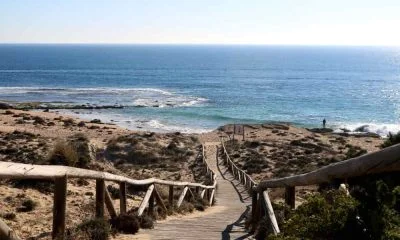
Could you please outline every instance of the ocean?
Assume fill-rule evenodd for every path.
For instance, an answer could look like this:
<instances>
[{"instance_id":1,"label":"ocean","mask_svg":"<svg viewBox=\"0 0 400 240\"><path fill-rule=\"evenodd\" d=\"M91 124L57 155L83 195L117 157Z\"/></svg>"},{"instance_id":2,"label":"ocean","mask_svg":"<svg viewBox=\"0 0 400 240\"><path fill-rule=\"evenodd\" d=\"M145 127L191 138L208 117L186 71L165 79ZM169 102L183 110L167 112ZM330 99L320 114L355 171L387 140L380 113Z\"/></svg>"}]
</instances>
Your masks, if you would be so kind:
<instances>
[{"instance_id":1,"label":"ocean","mask_svg":"<svg viewBox=\"0 0 400 240\"><path fill-rule=\"evenodd\" d=\"M396 132L400 130L400 48L392 47L294 46L193 45L24 45L0 44L0 101L35 102L47 102L58 104L106 106L110 105L123 106L123 109L65 110L61 111L88 119L99 118L106 122L112 122L127 128L154 131L206 132L228 123L288 122L303 127L321 127L323 118L327 119L327 126L335 129L346 128L352 131L361 126L368 125L365 129L385 136L389 131Z\"/></svg>"}]
</instances>

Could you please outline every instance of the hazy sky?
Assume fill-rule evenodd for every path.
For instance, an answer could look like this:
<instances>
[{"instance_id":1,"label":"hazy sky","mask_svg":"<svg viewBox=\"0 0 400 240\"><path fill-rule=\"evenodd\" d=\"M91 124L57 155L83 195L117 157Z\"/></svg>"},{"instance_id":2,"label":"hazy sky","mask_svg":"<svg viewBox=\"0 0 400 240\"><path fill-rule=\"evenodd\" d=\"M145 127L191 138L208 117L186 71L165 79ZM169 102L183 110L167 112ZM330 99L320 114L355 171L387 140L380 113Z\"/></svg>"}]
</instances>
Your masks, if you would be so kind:
<instances>
[{"instance_id":1,"label":"hazy sky","mask_svg":"<svg viewBox=\"0 0 400 240\"><path fill-rule=\"evenodd\" d=\"M0 0L0 42L5 43L194 43L235 44L312 44L333 45L400 45L400 0L185 0L107 0Z\"/></svg>"}]
</instances>

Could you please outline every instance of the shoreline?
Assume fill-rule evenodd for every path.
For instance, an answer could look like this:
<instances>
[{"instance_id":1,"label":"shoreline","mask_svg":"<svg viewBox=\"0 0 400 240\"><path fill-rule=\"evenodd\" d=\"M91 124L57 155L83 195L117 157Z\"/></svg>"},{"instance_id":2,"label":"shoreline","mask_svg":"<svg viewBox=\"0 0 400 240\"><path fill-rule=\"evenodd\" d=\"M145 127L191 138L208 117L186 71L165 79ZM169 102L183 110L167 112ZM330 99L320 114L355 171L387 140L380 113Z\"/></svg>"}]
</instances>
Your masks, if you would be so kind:
<instances>
[{"instance_id":1,"label":"shoreline","mask_svg":"<svg viewBox=\"0 0 400 240\"><path fill-rule=\"evenodd\" d=\"M202 124L194 125L192 121L188 124L178 122L171 122L166 119L148 116L142 113L125 113L123 109L130 111L131 107L119 105L76 104L64 102L60 103L36 102L17 102L0 100L0 109L28 110L34 112L51 112L69 116L85 120L100 119L103 123L119 125L119 127L134 131L148 131L160 133L176 132L180 132L188 134L201 134L211 132L221 126L234 123L242 125L263 124L287 124L306 129L321 128L323 124L309 124L293 122L270 120L235 120L233 117L231 120L221 121L221 124ZM334 133L355 135L376 134L383 138L387 137L389 133L393 134L400 131L400 124L392 123L360 122L331 122L328 120L327 128L332 129ZM154 108L156 107L133 107L133 109Z\"/></svg>"}]
</instances>

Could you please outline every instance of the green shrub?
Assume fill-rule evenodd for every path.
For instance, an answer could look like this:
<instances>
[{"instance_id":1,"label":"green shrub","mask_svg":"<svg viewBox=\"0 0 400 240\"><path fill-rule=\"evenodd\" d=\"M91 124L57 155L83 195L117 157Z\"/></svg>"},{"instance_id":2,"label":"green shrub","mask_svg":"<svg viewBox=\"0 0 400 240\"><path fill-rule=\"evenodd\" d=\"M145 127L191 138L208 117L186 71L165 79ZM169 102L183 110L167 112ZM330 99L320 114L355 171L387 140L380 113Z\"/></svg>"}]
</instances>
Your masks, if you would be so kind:
<instances>
[{"instance_id":1,"label":"green shrub","mask_svg":"<svg viewBox=\"0 0 400 240\"><path fill-rule=\"evenodd\" d=\"M139 221L138 217L130 214L122 214L118 216L110 220L110 221L112 228L119 232L130 234L134 234L138 232L140 224Z\"/></svg>"},{"instance_id":2,"label":"green shrub","mask_svg":"<svg viewBox=\"0 0 400 240\"><path fill-rule=\"evenodd\" d=\"M108 184L107 189L113 199L119 199L120 196L120 192L119 188L117 188L111 185L109 185Z\"/></svg>"},{"instance_id":3,"label":"green shrub","mask_svg":"<svg viewBox=\"0 0 400 240\"><path fill-rule=\"evenodd\" d=\"M384 148L400 143L400 132L399 132L396 134L389 133L387 138L381 146L383 148Z\"/></svg>"},{"instance_id":4,"label":"green shrub","mask_svg":"<svg viewBox=\"0 0 400 240\"><path fill-rule=\"evenodd\" d=\"M49 163L53 165L62 165L75 167L79 161L79 157L77 152L75 148L66 142L58 142L54 147L54 148L49 158Z\"/></svg>"},{"instance_id":5,"label":"green shrub","mask_svg":"<svg viewBox=\"0 0 400 240\"><path fill-rule=\"evenodd\" d=\"M365 225L365 228L368 235L366 239L400 239L400 178L399 174L395 172L395 173L375 175L353 179L350 186L352 186L351 191L352 196L360 202L360 206L358 208L359 216Z\"/></svg>"},{"instance_id":6,"label":"green shrub","mask_svg":"<svg viewBox=\"0 0 400 240\"><path fill-rule=\"evenodd\" d=\"M346 237L350 235L356 219L356 215L358 203L356 200L339 191L329 191L321 194L316 194L308 198L306 202L301 205L294 211L287 218L280 227L283 234L278 238L274 239L289 239L293 238L302 239L349 239Z\"/></svg>"},{"instance_id":7,"label":"green shrub","mask_svg":"<svg viewBox=\"0 0 400 240\"><path fill-rule=\"evenodd\" d=\"M68 143L75 149L78 154L78 158L76 166L79 167L83 168L87 168L91 160L90 152L89 147L89 141L87 137L83 134L79 133L72 136L68 139Z\"/></svg>"},{"instance_id":8,"label":"green shrub","mask_svg":"<svg viewBox=\"0 0 400 240\"><path fill-rule=\"evenodd\" d=\"M42 117L36 116L35 115L32 119L34 120L33 124L37 124L41 125L45 123L45 121Z\"/></svg>"},{"instance_id":9,"label":"green shrub","mask_svg":"<svg viewBox=\"0 0 400 240\"><path fill-rule=\"evenodd\" d=\"M367 153L367 151L358 146L355 146L347 144L346 146L348 147L348 151L346 153L346 159L354 158L362 155Z\"/></svg>"},{"instance_id":10,"label":"green shrub","mask_svg":"<svg viewBox=\"0 0 400 240\"><path fill-rule=\"evenodd\" d=\"M107 240L109 239L110 231L110 226L108 222L104 219L102 218L93 218L95 219L90 219L86 220L81 223L67 235L67 240L73 240L77 239L82 240Z\"/></svg>"},{"instance_id":11,"label":"green shrub","mask_svg":"<svg viewBox=\"0 0 400 240\"><path fill-rule=\"evenodd\" d=\"M18 188L26 189L27 188L35 189L42 193L49 194L47 193L52 193L53 191L54 182L51 180L30 179L14 179L9 181L8 181L13 187Z\"/></svg>"},{"instance_id":12,"label":"green shrub","mask_svg":"<svg viewBox=\"0 0 400 240\"><path fill-rule=\"evenodd\" d=\"M150 216L146 214L145 214L140 217L140 227L144 229L152 229L154 226L154 221L153 217Z\"/></svg>"},{"instance_id":13,"label":"green shrub","mask_svg":"<svg viewBox=\"0 0 400 240\"><path fill-rule=\"evenodd\" d=\"M16 210L19 212L28 212L32 211L36 208L37 204L36 202L35 202L31 199L28 199L24 200L21 204L21 206Z\"/></svg>"},{"instance_id":14,"label":"green shrub","mask_svg":"<svg viewBox=\"0 0 400 240\"><path fill-rule=\"evenodd\" d=\"M69 137L68 141L64 142L57 142L49 158L49 163L55 165L61 165L70 166L74 167L87 168L91 160L89 147L88 144L89 141L85 135L81 134L77 134Z\"/></svg>"},{"instance_id":15,"label":"green shrub","mask_svg":"<svg viewBox=\"0 0 400 240\"><path fill-rule=\"evenodd\" d=\"M1 216L5 219L8 220L14 220L16 218L16 214L12 212L8 212L10 213L5 213Z\"/></svg>"}]
</instances>

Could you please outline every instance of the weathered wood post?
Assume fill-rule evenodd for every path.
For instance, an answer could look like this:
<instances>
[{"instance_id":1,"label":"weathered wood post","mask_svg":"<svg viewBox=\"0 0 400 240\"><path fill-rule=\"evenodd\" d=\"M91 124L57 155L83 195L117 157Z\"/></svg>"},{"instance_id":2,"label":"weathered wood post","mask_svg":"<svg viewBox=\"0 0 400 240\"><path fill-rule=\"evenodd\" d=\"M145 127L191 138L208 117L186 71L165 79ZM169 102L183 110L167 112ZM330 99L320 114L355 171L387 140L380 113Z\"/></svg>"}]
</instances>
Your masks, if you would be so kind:
<instances>
[{"instance_id":1,"label":"weathered wood post","mask_svg":"<svg viewBox=\"0 0 400 240\"><path fill-rule=\"evenodd\" d=\"M149 200L148 215L152 217L154 213L154 190L153 191L151 195Z\"/></svg>"},{"instance_id":2,"label":"weathered wood post","mask_svg":"<svg viewBox=\"0 0 400 240\"><path fill-rule=\"evenodd\" d=\"M291 209L294 209L295 207L295 187L286 187L285 190L285 201L286 205L290 206Z\"/></svg>"},{"instance_id":3,"label":"weathered wood post","mask_svg":"<svg viewBox=\"0 0 400 240\"><path fill-rule=\"evenodd\" d=\"M107 208L109 214L111 218L115 218L117 215L116 211L114 207L112 199L108 190L106 187L106 185L104 185L105 195L105 204Z\"/></svg>"},{"instance_id":4,"label":"weathered wood post","mask_svg":"<svg viewBox=\"0 0 400 240\"><path fill-rule=\"evenodd\" d=\"M54 198L53 209L53 220L52 239L63 240L64 240L65 236L65 223L66 207L67 185L67 176L63 176L65 177L57 178L55 180Z\"/></svg>"},{"instance_id":5,"label":"weathered wood post","mask_svg":"<svg viewBox=\"0 0 400 240\"><path fill-rule=\"evenodd\" d=\"M105 187L104 180L100 179L97 179L96 182L96 217L100 218L104 217L104 213L105 197Z\"/></svg>"},{"instance_id":6,"label":"weathered wood post","mask_svg":"<svg viewBox=\"0 0 400 240\"><path fill-rule=\"evenodd\" d=\"M153 193L154 196L157 203L157 205L161 207L165 213L168 213L167 209L162 199L157 190L157 188L154 188Z\"/></svg>"},{"instance_id":7,"label":"weathered wood post","mask_svg":"<svg viewBox=\"0 0 400 240\"><path fill-rule=\"evenodd\" d=\"M250 190L252 191L252 227L251 231L254 232L256 228L259 221L259 212L257 204L258 204L258 192L254 189Z\"/></svg>"},{"instance_id":8,"label":"weathered wood post","mask_svg":"<svg viewBox=\"0 0 400 240\"><path fill-rule=\"evenodd\" d=\"M168 201L169 199L169 205L171 209L173 209L173 205L174 193L174 186L170 185L169 188L169 196Z\"/></svg>"},{"instance_id":9,"label":"weathered wood post","mask_svg":"<svg viewBox=\"0 0 400 240\"><path fill-rule=\"evenodd\" d=\"M151 184L148 188L144 197L139 207L138 212L137 211L138 216L141 216L143 213L147 205L148 203L149 205L149 201L153 194L153 191L155 187L154 184ZM153 199L153 205L154 203L154 197Z\"/></svg>"},{"instance_id":10,"label":"weathered wood post","mask_svg":"<svg viewBox=\"0 0 400 240\"><path fill-rule=\"evenodd\" d=\"M214 201L215 191L215 189L212 189L210 198L209 199L209 206L212 206Z\"/></svg>"},{"instance_id":11,"label":"weathered wood post","mask_svg":"<svg viewBox=\"0 0 400 240\"><path fill-rule=\"evenodd\" d=\"M125 214L126 212L126 184L125 182L121 182L119 183L120 191L120 214Z\"/></svg>"},{"instance_id":12,"label":"weathered wood post","mask_svg":"<svg viewBox=\"0 0 400 240\"><path fill-rule=\"evenodd\" d=\"M271 226L272 226L274 234L276 235L281 232L280 231L275 215L273 209L272 204L269 198L269 196L267 190L266 190L262 192L263 200L265 204L262 205L264 206L266 211L267 211Z\"/></svg>"}]
</instances>

